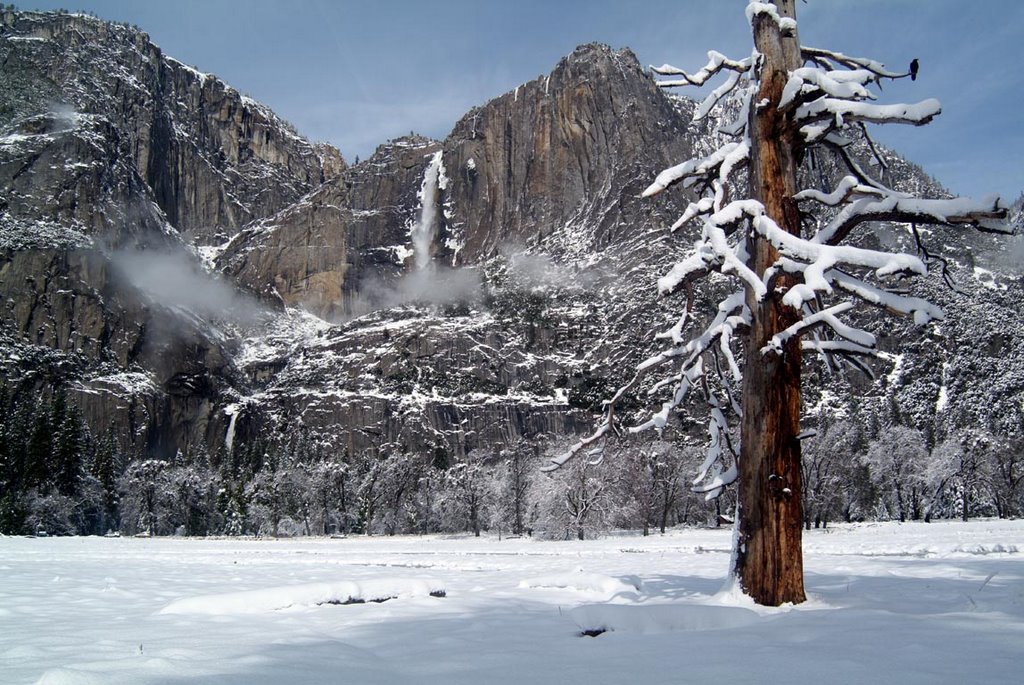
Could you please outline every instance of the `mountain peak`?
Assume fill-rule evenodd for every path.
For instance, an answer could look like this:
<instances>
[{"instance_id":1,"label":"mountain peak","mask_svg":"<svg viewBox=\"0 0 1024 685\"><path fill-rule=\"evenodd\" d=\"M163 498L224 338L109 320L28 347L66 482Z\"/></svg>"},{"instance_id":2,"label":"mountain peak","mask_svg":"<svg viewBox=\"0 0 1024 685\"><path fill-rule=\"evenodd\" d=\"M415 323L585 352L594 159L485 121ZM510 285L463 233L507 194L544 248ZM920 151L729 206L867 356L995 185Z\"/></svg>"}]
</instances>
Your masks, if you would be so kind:
<instances>
[{"instance_id":1,"label":"mountain peak","mask_svg":"<svg viewBox=\"0 0 1024 685\"><path fill-rule=\"evenodd\" d=\"M616 50L607 44L596 42L592 42L579 45L561 61L609 60L618 61L630 66L634 65L639 66L639 62L632 50L627 47Z\"/></svg>"}]
</instances>

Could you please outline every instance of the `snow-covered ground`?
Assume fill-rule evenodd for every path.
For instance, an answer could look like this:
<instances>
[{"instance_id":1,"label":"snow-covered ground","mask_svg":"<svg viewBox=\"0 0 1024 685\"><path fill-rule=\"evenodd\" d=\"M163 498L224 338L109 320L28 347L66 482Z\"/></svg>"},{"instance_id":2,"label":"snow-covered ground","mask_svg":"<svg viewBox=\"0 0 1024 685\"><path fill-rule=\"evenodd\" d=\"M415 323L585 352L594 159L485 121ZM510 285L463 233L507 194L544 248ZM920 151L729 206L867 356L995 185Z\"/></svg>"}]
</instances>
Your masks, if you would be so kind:
<instances>
[{"instance_id":1,"label":"snow-covered ground","mask_svg":"<svg viewBox=\"0 0 1024 685\"><path fill-rule=\"evenodd\" d=\"M733 593L719 592L728 560L729 530L680 530L661 537L615 536L584 542L425 537L273 540L111 539L97 538L0 538L0 680L4 683L474 683L996 683L1019 682L1024 656L1024 520L838 526L805 536L808 603L796 609L754 610ZM610 630L596 637L580 637L581 630Z\"/></svg>"}]
</instances>

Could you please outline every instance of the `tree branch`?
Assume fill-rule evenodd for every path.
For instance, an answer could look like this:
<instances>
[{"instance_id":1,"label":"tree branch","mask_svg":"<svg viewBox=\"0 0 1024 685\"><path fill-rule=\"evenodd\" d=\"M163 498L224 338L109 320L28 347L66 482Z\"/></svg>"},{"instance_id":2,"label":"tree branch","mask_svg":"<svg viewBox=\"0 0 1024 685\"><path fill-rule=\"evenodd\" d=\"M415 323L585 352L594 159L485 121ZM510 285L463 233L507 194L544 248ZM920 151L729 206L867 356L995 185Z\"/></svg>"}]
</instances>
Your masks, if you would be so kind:
<instances>
[{"instance_id":1,"label":"tree branch","mask_svg":"<svg viewBox=\"0 0 1024 685\"><path fill-rule=\"evenodd\" d=\"M874 60L849 56L842 53L813 47L801 46L801 52L804 60L812 61L819 64L825 64L830 63L843 66L851 70L865 69L875 75L876 81L882 78L894 79L907 77L910 73L898 72L893 72L886 69L883 64Z\"/></svg>"},{"instance_id":2,"label":"tree branch","mask_svg":"<svg viewBox=\"0 0 1024 685\"><path fill-rule=\"evenodd\" d=\"M701 86L718 73L724 69L742 73L749 71L753 62L750 57L740 60L732 60L721 53L713 50L707 53L708 63L697 72L691 75L673 66L666 64L659 67L650 66L651 71L662 76L681 76L683 80L655 82L658 86L664 88L686 86Z\"/></svg>"},{"instance_id":3,"label":"tree branch","mask_svg":"<svg viewBox=\"0 0 1024 685\"><path fill-rule=\"evenodd\" d=\"M983 232L1008 234L1013 232L1004 222L1008 212L997 196L978 201L967 198L955 198L946 200L932 199L918 199L894 193L883 197L864 197L851 203L813 237L814 242L826 245L838 245L857 227L865 222L884 221L914 224L969 225Z\"/></svg>"}]
</instances>

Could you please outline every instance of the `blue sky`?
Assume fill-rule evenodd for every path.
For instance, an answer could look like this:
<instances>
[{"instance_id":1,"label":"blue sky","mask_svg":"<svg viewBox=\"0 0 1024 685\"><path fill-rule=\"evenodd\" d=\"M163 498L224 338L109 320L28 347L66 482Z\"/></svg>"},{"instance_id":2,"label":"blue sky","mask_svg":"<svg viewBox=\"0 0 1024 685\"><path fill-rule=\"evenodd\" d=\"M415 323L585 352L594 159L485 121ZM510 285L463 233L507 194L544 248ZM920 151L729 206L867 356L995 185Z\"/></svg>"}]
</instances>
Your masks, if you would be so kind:
<instances>
[{"instance_id":1,"label":"blue sky","mask_svg":"<svg viewBox=\"0 0 1024 685\"><path fill-rule=\"evenodd\" d=\"M332 0L179 0L175 2L127 0L18 1L19 7L85 9L106 18L136 23L171 56L217 76L276 110L308 137L337 144L348 160L369 155L377 144L411 131L443 138L463 112L548 71L578 44L594 41L632 48L644 65L668 63L691 70L702 65L710 48L738 58L750 53L750 40L741 0L647 0L641 3L605 0L436 0L432 2ZM1012 201L1024 190L1024 127L1019 123L1024 97L1024 3L1013 0L811 0L797 5L802 43L878 59L893 68L904 68L915 56L922 63L919 80L885 85L882 102L915 101L936 96L943 104L943 114L926 128L874 127L876 137L918 163L954 192L978 196L997 191Z\"/></svg>"}]
</instances>

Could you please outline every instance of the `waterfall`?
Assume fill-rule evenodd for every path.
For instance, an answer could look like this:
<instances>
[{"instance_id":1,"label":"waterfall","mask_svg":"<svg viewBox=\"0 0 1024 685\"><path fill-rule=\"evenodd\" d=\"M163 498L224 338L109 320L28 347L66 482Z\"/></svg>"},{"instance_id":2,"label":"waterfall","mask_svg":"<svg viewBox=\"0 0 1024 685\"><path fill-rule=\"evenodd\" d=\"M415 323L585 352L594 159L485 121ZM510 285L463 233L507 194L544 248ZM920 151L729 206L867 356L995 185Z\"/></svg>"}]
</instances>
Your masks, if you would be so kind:
<instances>
[{"instance_id":1,"label":"waterfall","mask_svg":"<svg viewBox=\"0 0 1024 685\"><path fill-rule=\"evenodd\" d=\"M235 434L236 421L239 413L239 404L232 404L225 407L224 411L229 417L229 421L225 437L225 447L228 454L232 454L233 445Z\"/></svg>"},{"instance_id":2,"label":"waterfall","mask_svg":"<svg viewBox=\"0 0 1024 685\"><path fill-rule=\"evenodd\" d=\"M412 228L410 232L412 237L416 269L422 270L430 266L431 262L430 246L433 241L437 212L437 196L442 167L442 151L438 150L432 157L425 172L419 195L421 200L421 210L419 220Z\"/></svg>"}]
</instances>

